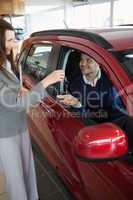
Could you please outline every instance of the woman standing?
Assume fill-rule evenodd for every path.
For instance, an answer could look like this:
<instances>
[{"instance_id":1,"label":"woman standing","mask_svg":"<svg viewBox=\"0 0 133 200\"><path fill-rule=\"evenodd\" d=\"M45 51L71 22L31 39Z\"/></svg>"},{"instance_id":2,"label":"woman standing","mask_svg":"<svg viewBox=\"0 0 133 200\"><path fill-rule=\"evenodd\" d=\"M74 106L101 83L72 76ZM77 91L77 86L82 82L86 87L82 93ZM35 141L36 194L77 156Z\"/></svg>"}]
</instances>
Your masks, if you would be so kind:
<instances>
[{"instance_id":1,"label":"woman standing","mask_svg":"<svg viewBox=\"0 0 133 200\"><path fill-rule=\"evenodd\" d=\"M40 101L47 95L46 88L50 85L57 82L64 80L64 74L63 70L58 70L53 72L44 79L29 91L24 94L22 90L20 93L20 80L16 77L15 73L15 65L13 59L13 49L15 46L15 35L13 27L7 22L0 18L0 169L4 171L6 179L6 188L8 195L9 200L37 200L38 196L36 182L36 177L35 172L34 163L30 141L27 125L26 116L25 110L31 105L35 103Z\"/></svg>"}]
</instances>

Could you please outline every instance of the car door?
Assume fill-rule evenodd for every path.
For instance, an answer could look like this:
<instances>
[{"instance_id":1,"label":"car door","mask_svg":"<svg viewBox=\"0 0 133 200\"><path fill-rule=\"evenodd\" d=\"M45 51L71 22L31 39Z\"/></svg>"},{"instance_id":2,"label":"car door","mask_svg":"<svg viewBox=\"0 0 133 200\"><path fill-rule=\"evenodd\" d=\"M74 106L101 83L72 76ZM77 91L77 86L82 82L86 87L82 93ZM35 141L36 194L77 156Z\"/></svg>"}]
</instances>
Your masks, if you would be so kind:
<instances>
[{"instance_id":1,"label":"car door","mask_svg":"<svg viewBox=\"0 0 133 200\"><path fill-rule=\"evenodd\" d=\"M32 128L32 133L34 133L34 139L36 136L36 140L48 157L51 162L57 169L64 180L68 185L70 189L74 192L78 199L99 199L99 197L103 199L129 199L126 197L130 197L132 193L132 165L129 165L128 161L122 160L113 161L104 163L86 163L82 161L75 157L73 150L73 142L75 137L81 129L87 125L86 122L84 122L72 112L70 108L65 107L56 99L56 95L52 93L52 95L44 99L42 104L38 111L34 113L42 113L44 112L43 117L41 116L42 121L35 119L38 117L31 114L33 123L29 126ZM112 74L113 64L107 60L105 55L100 55L97 49L90 48L84 44L72 43L63 40L62 44L59 42L62 46L58 62L57 68L65 68L69 55L73 49L84 52L95 58L98 63L102 66L110 77L116 87L116 88L120 89L120 82L118 81L114 72ZM64 82L56 85L56 93L67 92L67 83L64 88ZM26 82L28 79L28 84L32 82L36 83L36 81L32 79L27 76L23 75ZM42 112L42 106L44 111Z\"/></svg>"},{"instance_id":2,"label":"car door","mask_svg":"<svg viewBox=\"0 0 133 200\"><path fill-rule=\"evenodd\" d=\"M44 98L41 103L35 105L31 107L28 111L28 119L29 129L31 134L46 156L62 177L69 186L69 188L77 188L80 190L82 185L77 168L75 164L71 158L71 154L64 154L64 152L69 151L70 147L72 152L72 145L68 143L63 139L68 133L72 142L76 131L76 134L83 125L76 122L69 112L57 101L56 96L59 91L58 90L59 84L55 84L54 87L48 88L49 96ZM51 72L57 67L58 53L60 48L58 45L44 44L39 44L37 43L33 45L30 45L27 54L22 51L22 57L21 55L18 63L22 65L23 73L23 83L25 87L30 89L36 84L45 76ZM67 130L70 124L75 127L71 133ZM64 135L64 137L61 136Z\"/></svg>"},{"instance_id":3,"label":"car door","mask_svg":"<svg viewBox=\"0 0 133 200\"><path fill-rule=\"evenodd\" d=\"M23 85L28 89L30 89L55 68L58 54L59 48L49 42L45 43L39 43L29 44L29 46L23 51L19 59L19 65L21 65L23 72ZM37 143L46 155L48 158L53 164L56 168L57 163L60 165L62 159L60 157L60 151L57 145L56 144L55 138L51 135L51 130L55 130L54 123L53 125L51 120L52 119L50 119L53 112L52 108L48 107L47 103L44 102L50 101L49 100L49 96L48 96L43 99L45 100L40 103L38 103L27 110L28 120L29 129L31 134ZM55 63L55 66L51 63ZM49 91L50 93L50 88Z\"/></svg>"},{"instance_id":4,"label":"car door","mask_svg":"<svg viewBox=\"0 0 133 200\"><path fill-rule=\"evenodd\" d=\"M132 188L133 184L131 180L133 177L132 158L126 158L114 161L103 162L99 163L88 163L81 161L77 158L75 156L73 152L73 142L74 138L78 132L83 126L90 125L83 121L79 118L75 117L72 109L64 107L64 108L71 112L74 119L70 118L66 120L67 119L61 118L61 123L57 123L58 125L58 129L62 131L60 135L60 146L61 146L65 161L67 163L66 167L68 168L74 169L73 166L77 166L75 168L80 179L83 183L82 192L83 190L85 195L87 192L87 199L111 199L109 200L116 199L130 199L130 195L132 194ZM113 70L115 63L111 62L110 56L106 58L106 55L101 56L97 49L93 50L92 48L88 48L84 45L73 43L70 49L70 43L65 42L62 47L62 55L60 55L60 59L59 66L65 67L70 54L76 49L78 52L81 51L87 54L96 60L99 64L104 70L111 81L118 91L123 87L117 77L119 75L115 72L119 71L118 67L120 67L118 63L116 63L116 68L117 69ZM66 90L67 86L63 87L63 83L60 83L60 92L67 92ZM72 73L71 69L69 73ZM114 59L112 56L112 60ZM123 100L124 103L124 97ZM125 84L127 83L122 83Z\"/></svg>"}]
</instances>

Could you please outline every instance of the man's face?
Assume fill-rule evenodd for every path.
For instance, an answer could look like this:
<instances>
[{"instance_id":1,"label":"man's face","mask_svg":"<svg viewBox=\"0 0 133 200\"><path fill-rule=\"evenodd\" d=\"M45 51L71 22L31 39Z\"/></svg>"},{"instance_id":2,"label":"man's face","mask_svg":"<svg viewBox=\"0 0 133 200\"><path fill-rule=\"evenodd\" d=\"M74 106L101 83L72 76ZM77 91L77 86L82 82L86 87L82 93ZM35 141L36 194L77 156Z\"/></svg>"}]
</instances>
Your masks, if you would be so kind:
<instances>
[{"instance_id":1,"label":"man's face","mask_svg":"<svg viewBox=\"0 0 133 200\"><path fill-rule=\"evenodd\" d=\"M98 72L99 68L98 62L97 64L96 61L88 56L89 55L83 54L81 54L81 57L79 65L82 73L84 75L89 79L93 80L96 76Z\"/></svg>"},{"instance_id":2,"label":"man's face","mask_svg":"<svg viewBox=\"0 0 133 200\"><path fill-rule=\"evenodd\" d=\"M5 41L6 55L10 55L11 51L14 47L15 43L15 35L14 31L10 30L6 30L5 35Z\"/></svg>"}]
</instances>

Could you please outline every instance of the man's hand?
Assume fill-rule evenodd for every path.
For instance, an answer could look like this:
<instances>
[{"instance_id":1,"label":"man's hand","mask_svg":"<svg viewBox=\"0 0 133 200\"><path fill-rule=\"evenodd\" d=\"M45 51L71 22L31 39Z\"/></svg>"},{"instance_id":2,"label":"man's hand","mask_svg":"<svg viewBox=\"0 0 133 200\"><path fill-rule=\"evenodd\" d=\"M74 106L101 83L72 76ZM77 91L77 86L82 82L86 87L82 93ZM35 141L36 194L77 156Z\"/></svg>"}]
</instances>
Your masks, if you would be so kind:
<instances>
[{"instance_id":1,"label":"man's hand","mask_svg":"<svg viewBox=\"0 0 133 200\"><path fill-rule=\"evenodd\" d=\"M69 94L67 95L57 95L58 100L62 103L66 105L75 106L81 105L79 100L71 95Z\"/></svg>"}]
</instances>

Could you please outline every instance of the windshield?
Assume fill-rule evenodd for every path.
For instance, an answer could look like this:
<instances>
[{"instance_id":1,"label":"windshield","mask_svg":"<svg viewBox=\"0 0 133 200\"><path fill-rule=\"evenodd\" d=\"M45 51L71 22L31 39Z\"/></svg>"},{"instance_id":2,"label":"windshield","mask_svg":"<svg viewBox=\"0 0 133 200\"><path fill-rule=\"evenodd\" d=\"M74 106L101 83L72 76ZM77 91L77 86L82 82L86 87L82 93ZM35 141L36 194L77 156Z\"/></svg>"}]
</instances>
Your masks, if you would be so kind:
<instances>
[{"instance_id":1,"label":"windshield","mask_svg":"<svg viewBox=\"0 0 133 200\"><path fill-rule=\"evenodd\" d=\"M119 52L113 52L113 54L117 59L121 65L122 65L124 69L128 74L130 79L133 80L133 49L129 49L131 50L117 51Z\"/></svg>"}]
</instances>

